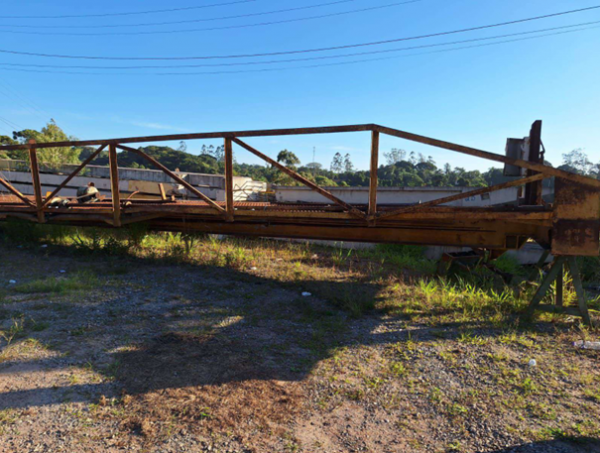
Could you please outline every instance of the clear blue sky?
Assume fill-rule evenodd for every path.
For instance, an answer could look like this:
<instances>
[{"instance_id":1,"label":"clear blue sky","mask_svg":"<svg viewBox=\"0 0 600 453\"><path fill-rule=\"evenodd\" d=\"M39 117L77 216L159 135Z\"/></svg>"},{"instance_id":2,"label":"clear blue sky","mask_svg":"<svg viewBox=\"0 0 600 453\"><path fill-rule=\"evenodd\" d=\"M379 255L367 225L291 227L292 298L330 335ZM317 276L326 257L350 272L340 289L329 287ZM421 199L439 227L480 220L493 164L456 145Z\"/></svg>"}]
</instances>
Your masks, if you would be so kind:
<instances>
[{"instance_id":1,"label":"clear blue sky","mask_svg":"<svg viewBox=\"0 0 600 453\"><path fill-rule=\"evenodd\" d=\"M70 134L82 139L210 131L376 123L501 153L507 137L525 137L533 120L544 119L544 140L551 163L560 163L562 153L582 147L594 161L600 161L600 27L587 30L504 44L433 53L441 48L339 59L259 66L181 69L168 69L169 62L87 61L0 54L0 116L23 128L39 128L51 117ZM186 24L130 28L81 28L51 29L44 26L97 26L200 19L254 13L324 3L329 0L258 0L234 5L156 14L68 19L2 19L0 30L0 49L53 54L105 56L190 56L259 53L342 45L420 35L519 19L597 5L600 0L424 0L410 4L326 18L257 27L154 35L94 36L35 35L26 33L150 31L213 27L292 19L386 5L399 0L356 0L314 9L263 16ZM185 7L222 3L228 0L106 0L94 3L71 0L4 0L0 16L98 14ZM357 168L368 168L369 134L338 135L253 140L249 141L272 156L285 147L297 153L305 164L312 160L313 145L317 148L317 161L328 166L335 152L350 153ZM172 64L234 63L345 54L470 39L600 20L600 9L571 15L449 36L348 50L255 59L179 61ZM394 139L383 139L382 152L394 146L430 155L438 162L486 170L487 162ZM23 72L14 69L61 71L57 68L7 67L3 63L90 66L165 65L167 69L112 70L104 69L61 69L82 74ZM283 71L159 76L156 72L240 71L264 67L285 67ZM385 57L394 57L370 62L310 68L298 66ZM241 150L235 151L239 161L258 162ZM197 153L202 143L188 142L189 151ZM12 128L0 122L0 135Z\"/></svg>"}]
</instances>

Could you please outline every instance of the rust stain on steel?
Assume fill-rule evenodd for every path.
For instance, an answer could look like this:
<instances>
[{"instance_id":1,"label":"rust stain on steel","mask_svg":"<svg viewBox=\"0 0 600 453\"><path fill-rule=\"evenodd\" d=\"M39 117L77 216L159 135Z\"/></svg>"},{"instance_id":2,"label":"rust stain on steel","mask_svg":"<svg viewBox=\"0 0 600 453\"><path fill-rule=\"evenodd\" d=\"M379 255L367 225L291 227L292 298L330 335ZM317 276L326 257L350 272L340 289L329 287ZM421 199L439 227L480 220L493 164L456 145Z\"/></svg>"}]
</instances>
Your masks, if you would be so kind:
<instances>
[{"instance_id":1,"label":"rust stain on steel","mask_svg":"<svg viewBox=\"0 0 600 453\"><path fill-rule=\"evenodd\" d=\"M596 220L559 220L554 222L553 231L553 238L552 253L556 255L587 256L598 256L600 249L600 221Z\"/></svg>"},{"instance_id":2,"label":"rust stain on steel","mask_svg":"<svg viewBox=\"0 0 600 453\"><path fill-rule=\"evenodd\" d=\"M552 242L552 252L556 255L566 255L597 256L600 252L600 192L584 185L575 183L557 178L555 182L555 195L554 218Z\"/></svg>"},{"instance_id":3,"label":"rust stain on steel","mask_svg":"<svg viewBox=\"0 0 600 453\"><path fill-rule=\"evenodd\" d=\"M546 246L552 245L552 252L558 255L598 255L600 251L600 181L547 166L539 162L513 159L501 155L373 124L309 128L186 134L116 139L3 146L0 150L29 149L35 158L35 148L100 145L100 149L92 157L108 145L112 157L111 176L112 197L90 205L73 204L68 208L49 208L41 196L37 165L31 168L36 197L26 197L4 180L0 182L13 195L0 197L0 220L13 217L36 221L31 212L46 215L48 223L106 227L145 221L151 229L171 231L197 230L213 233L375 242L388 242L413 244L470 246L500 251L510 248L519 248L527 239L533 239ZM378 138L380 133L527 169L531 177L415 205L406 204L382 205L377 203ZM239 138L351 132L370 131L372 136L369 204L349 204L291 169L287 168L243 142ZM123 144L209 138L225 138L227 159L226 184L226 202L216 202L149 155ZM330 200L332 203L300 204L233 202L231 142L236 143ZM200 200L178 201L161 200L131 200L123 205L119 201L116 148L139 154L197 196ZM535 205L472 208L441 206L444 202L515 186L527 183ZM555 203L551 206L544 205L537 192L543 179L552 176L557 177ZM56 194L92 160L90 156L52 194Z\"/></svg>"}]
</instances>

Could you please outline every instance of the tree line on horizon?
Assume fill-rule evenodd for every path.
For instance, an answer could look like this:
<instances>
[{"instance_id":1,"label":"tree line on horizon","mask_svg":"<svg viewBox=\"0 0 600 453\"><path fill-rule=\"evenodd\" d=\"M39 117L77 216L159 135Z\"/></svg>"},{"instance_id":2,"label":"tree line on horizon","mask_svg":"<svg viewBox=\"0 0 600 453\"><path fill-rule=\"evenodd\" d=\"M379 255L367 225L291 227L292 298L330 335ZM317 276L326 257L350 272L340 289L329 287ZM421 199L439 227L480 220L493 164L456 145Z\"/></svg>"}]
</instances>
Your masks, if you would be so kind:
<instances>
[{"instance_id":1,"label":"tree line on horizon","mask_svg":"<svg viewBox=\"0 0 600 453\"><path fill-rule=\"evenodd\" d=\"M515 178L504 177L502 169L492 168L486 171L468 170L462 167L452 167L448 162L440 168L431 157L395 148L381 154L385 163L378 168L378 178L380 187L480 187L502 183ZM294 152L284 149L277 156L277 161L294 170L306 178L321 186L364 187L369 185L370 172L366 170L356 170L349 154L336 153L328 169L318 162L303 163ZM202 145L200 155L190 154L184 141L176 149L168 146L148 146L139 148L172 170L197 173L220 174L224 173L224 146ZM12 137L0 136L0 145L27 143L31 138L37 142L73 141L77 139L68 135L52 120L39 131L28 129L14 132ZM296 181L276 168L266 164L262 165L234 162L234 171L238 175L279 185L300 185ZM45 148L38 151L39 161L49 165L79 164L94 152L95 148L72 148ZM563 155L563 162L558 168L600 179L600 162L594 164L583 150L576 149ZM143 168L153 168L151 164L136 154L123 152L118 157L120 167ZM0 159L28 160L27 151L0 152ZM104 151L90 164L95 165L108 165L108 152ZM546 180L544 184L552 184L552 180Z\"/></svg>"}]
</instances>

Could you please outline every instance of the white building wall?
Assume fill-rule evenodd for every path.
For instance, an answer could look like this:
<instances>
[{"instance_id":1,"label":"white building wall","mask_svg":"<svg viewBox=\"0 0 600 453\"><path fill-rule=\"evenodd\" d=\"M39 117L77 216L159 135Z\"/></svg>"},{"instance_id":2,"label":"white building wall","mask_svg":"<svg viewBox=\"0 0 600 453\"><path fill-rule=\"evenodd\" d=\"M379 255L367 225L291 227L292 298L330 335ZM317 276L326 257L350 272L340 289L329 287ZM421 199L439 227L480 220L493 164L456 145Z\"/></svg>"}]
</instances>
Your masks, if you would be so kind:
<instances>
[{"instance_id":1,"label":"white building wall","mask_svg":"<svg viewBox=\"0 0 600 453\"><path fill-rule=\"evenodd\" d=\"M434 188L429 187L401 188L386 187L378 189L377 204L384 204L394 205L422 203L474 190L474 188L468 187ZM331 201L323 196L307 187L299 186L274 186L276 201L283 203L331 203ZM483 195L473 196L446 204L448 206L481 207L516 202L519 189L515 187ZM368 204L369 188L365 187L324 187L331 193L345 202L351 204ZM544 188L544 195L552 193L552 189Z\"/></svg>"}]
</instances>

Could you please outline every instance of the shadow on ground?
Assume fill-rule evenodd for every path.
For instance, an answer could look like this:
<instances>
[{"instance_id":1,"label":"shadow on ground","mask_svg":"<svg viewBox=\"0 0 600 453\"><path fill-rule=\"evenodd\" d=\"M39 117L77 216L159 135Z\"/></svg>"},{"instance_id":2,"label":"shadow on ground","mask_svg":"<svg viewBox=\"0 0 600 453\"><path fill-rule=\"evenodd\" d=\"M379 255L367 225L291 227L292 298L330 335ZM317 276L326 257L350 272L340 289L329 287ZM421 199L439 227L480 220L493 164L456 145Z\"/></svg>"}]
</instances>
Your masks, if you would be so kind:
<instances>
[{"instance_id":1,"label":"shadow on ground","mask_svg":"<svg viewBox=\"0 0 600 453\"><path fill-rule=\"evenodd\" d=\"M489 453L573 453L573 448L577 448L582 453L594 453L600 451L600 440L586 437L580 437L580 438L534 442L528 443L499 450L490 451Z\"/></svg>"},{"instance_id":2,"label":"shadow on ground","mask_svg":"<svg viewBox=\"0 0 600 453\"><path fill-rule=\"evenodd\" d=\"M128 270L122 275L106 277L107 285L91 292L88 299L65 304L61 300L63 325L46 333L60 338L51 348L65 357L57 358L5 361L0 366L0 377L18 374L53 372L88 366L106 378L102 383L67 383L57 386L22 386L20 390L8 385L0 397L0 410L57 405L67 402L96 403L115 396L125 409L136 415L135 430L144 431L144 418L166 421L174 418L192 423L211 423L217 428L226 428L253 421L258 427L283 424L303 410L302 405L308 398L306 380L319 363L346 346L368 346L410 343L424 346L431 341L455 340L468 329L483 337L493 337L504 333L501 327L475 322L429 326L376 311L356 320L340 307L354 300L373 305L384 288L383 284L365 282L327 281L284 283L230 268L201 265L162 265L153 260L134 258L111 261L71 258L79 268L95 268L116 263ZM561 451L559 441L509 448L497 452ZM552 333L555 327L540 323L535 326L538 332ZM19 310L31 309L36 301L20 302ZM130 289L112 284L122 280L134 286ZM302 297L304 290L310 290L314 296ZM49 267L54 266L51 257L46 257ZM68 332L85 332L74 336Z\"/></svg>"}]
</instances>

